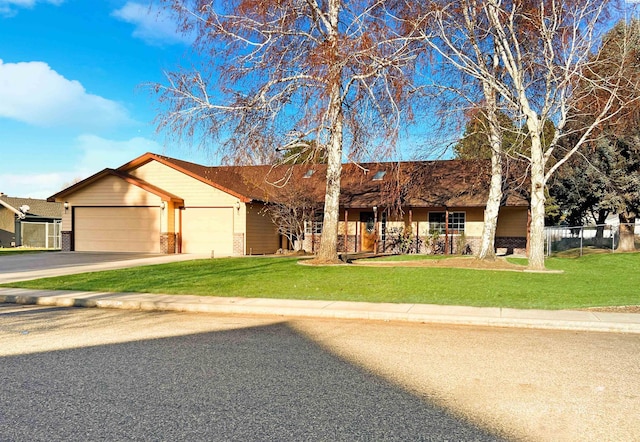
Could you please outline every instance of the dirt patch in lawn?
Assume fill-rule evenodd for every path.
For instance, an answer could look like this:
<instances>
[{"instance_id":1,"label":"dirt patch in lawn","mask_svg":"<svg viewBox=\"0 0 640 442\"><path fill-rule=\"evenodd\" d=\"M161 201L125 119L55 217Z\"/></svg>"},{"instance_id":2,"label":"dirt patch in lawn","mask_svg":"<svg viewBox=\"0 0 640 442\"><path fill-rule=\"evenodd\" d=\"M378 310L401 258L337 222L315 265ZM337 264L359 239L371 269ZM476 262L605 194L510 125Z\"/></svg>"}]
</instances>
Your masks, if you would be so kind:
<instances>
[{"instance_id":1,"label":"dirt patch in lawn","mask_svg":"<svg viewBox=\"0 0 640 442\"><path fill-rule=\"evenodd\" d=\"M493 261L481 260L471 257L454 257L442 259L431 259L404 261L380 261L363 259L355 260L351 263L357 265L387 267L427 267L450 268L489 270L526 271L528 267L511 263L503 258L498 258Z\"/></svg>"}]
</instances>

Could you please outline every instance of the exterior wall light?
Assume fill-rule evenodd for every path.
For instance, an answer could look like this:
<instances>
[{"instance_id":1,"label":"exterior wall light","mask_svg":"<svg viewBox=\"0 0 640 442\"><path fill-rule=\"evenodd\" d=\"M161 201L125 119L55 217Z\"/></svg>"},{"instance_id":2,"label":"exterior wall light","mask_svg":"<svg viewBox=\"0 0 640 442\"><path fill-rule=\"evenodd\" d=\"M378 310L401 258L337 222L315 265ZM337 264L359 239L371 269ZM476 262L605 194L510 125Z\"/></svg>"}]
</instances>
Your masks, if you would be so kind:
<instances>
[{"instance_id":1,"label":"exterior wall light","mask_svg":"<svg viewBox=\"0 0 640 442\"><path fill-rule=\"evenodd\" d=\"M236 201L235 206L236 210L238 210L239 211L241 207L241 205L240 201Z\"/></svg>"},{"instance_id":2,"label":"exterior wall light","mask_svg":"<svg viewBox=\"0 0 640 442\"><path fill-rule=\"evenodd\" d=\"M162 201L160 206L161 210L165 210L166 208L166 202L164 201Z\"/></svg>"},{"instance_id":3,"label":"exterior wall light","mask_svg":"<svg viewBox=\"0 0 640 442\"><path fill-rule=\"evenodd\" d=\"M63 204L63 205L65 212L68 211L69 207L69 202L67 201L66 200Z\"/></svg>"}]
</instances>

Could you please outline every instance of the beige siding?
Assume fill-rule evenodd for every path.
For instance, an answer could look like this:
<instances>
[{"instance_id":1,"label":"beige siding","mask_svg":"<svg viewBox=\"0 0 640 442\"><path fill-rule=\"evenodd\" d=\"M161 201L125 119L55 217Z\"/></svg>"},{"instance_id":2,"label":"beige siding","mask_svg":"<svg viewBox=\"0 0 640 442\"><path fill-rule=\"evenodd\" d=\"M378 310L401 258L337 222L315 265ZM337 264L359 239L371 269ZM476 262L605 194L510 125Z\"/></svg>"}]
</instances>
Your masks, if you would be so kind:
<instances>
[{"instance_id":1,"label":"beige siding","mask_svg":"<svg viewBox=\"0 0 640 442\"><path fill-rule=\"evenodd\" d=\"M368 210L350 209L349 208L347 216L348 230L348 235L356 235L357 230L359 234L360 229L357 224L360 222L360 213ZM338 228L338 235L344 235L345 228L344 225L344 210L340 212Z\"/></svg>"},{"instance_id":2,"label":"beige siding","mask_svg":"<svg viewBox=\"0 0 640 442\"><path fill-rule=\"evenodd\" d=\"M429 236L429 229L428 216L429 212L443 212L445 208L435 208L431 209L423 208L411 208L411 217L409 216L409 209L405 209L404 215L400 218L394 217L388 217L386 225L388 233L392 229L404 229L410 227L413 234L417 233L422 237ZM465 212L465 234L468 236L480 236L482 231L483 221L483 208L451 208L450 212ZM361 212L371 212L371 209L350 209L348 215L348 235L356 235L356 227L359 235L361 233L358 225ZM339 234L344 235L344 211L342 211L339 225ZM377 220L381 221L381 215L380 213ZM411 219L411 224L409 227L409 221Z\"/></svg>"},{"instance_id":3,"label":"beige siding","mask_svg":"<svg viewBox=\"0 0 640 442\"><path fill-rule=\"evenodd\" d=\"M15 218L14 213L4 207L0 206L0 230L2 230L13 233L15 229Z\"/></svg>"},{"instance_id":4,"label":"beige siding","mask_svg":"<svg viewBox=\"0 0 640 442\"><path fill-rule=\"evenodd\" d=\"M527 237L527 231L528 207L504 207L500 209L496 234L499 237Z\"/></svg>"},{"instance_id":5,"label":"beige siding","mask_svg":"<svg viewBox=\"0 0 640 442\"><path fill-rule=\"evenodd\" d=\"M468 237L481 237L484 223L484 208L468 208L460 210L453 210L456 211L464 211L466 215L465 216L465 235Z\"/></svg>"},{"instance_id":6,"label":"beige siding","mask_svg":"<svg viewBox=\"0 0 640 442\"><path fill-rule=\"evenodd\" d=\"M146 181L168 192L183 198L186 206L233 206L238 200L238 198L213 187L183 173L173 169L155 161L153 161L129 172L130 174Z\"/></svg>"},{"instance_id":7,"label":"beige siding","mask_svg":"<svg viewBox=\"0 0 640 442\"><path fill-rule=\"evenodd\" d=\"M483 208L467 208L450 208L448 212L461 212L465 213L465 235L470 236L480 236L483 224ZM429 228L428 217L430 212L444 212L445 208L411 208L411 230L414 235L417 232L420 237L424 237L429 236ZM391 219L387 223L387 229L396 228L404 228L409 226L409 210L405 209L403 220L395 220Z\"/></svg>"},{"instance_id":8,"label":"beige siding","mask_svg":"<svg viewBox=\"0 0 640 442\"><path fill-rule=\"evenodd\" d=\"M68 231L72 230L71 221L72 208L79 206L101 206L105 207L124 206L145 206L160 207L161 202L161 198L127 182L114 176L107 176L102 179L90 185L75 192L66 199L70 206L69 209L63 212L62 223L62 231Z\"/></svg>"},{"instance_id":9,"label":"beige siding","mask_svg":"<svg viewBox=\"0 0 640 442\"><path fill-rule=\"evenodd\" d=\"M75 211L75 251L82 251L148 252L153 253L160 253L160 208L141 208L137 207L117 208L77 207Z\"/></svg>"},{"instance_id":10,"label":"beige siding","mask_svg":"<svg viewBox=\"0 0 640 442\"><path fill-rule=\"evenodd\" d=\"M508 207L500 209L497 236L508 237L526 237L527 208ZM484 220L484 208L465 208L450 208L449 212L465 212L465 235L469 237L481 237ZM421 238L429 235L429 229L428 216L429 212L443 212L445 208L411 208L411 228L412 234L418 232ZM360 212L369 210L350 209L348 215L348 235L356 235L356 227L360 218ZM391 217L387 220L387 231L396 228L405 228L409 226L409 210L405 209L403 219L397 220ZM339 226L339 234L344 234L344 213L342 211Z\"/></svg>"},{"instance_id":11,"label":"beige siding","mask_svg":"<svg viewBox=\"0 0 640 442\"><path fill-rule=\"evenodd\" d=\"M247 227L246 236L245 254L271 254L276 252L280 248L279 237L276 226L272 222L268 214L261 213L262 205L254 204L246 205L246 218L247 220L246 229Z\"/></svg>"},{"instance_id":12,"label":"beige siding","mask_svg":"<svg viewBox=\"0 0 640 442\"><path fill-rule=\"evenodd\" d=\"M155 161L152 161L130 172L134 176L149 182L165 191L178 196L184 200L184 209L182 223L182 253L209 253L213 246L217 247L216 256L224 256L231 255L233 250L233 233L240 233L245 234L246 226L243 203L239 211L235 208L239 201L237 197L211 186L185 174ZM220 213L224 213L219 225L213 227L215 236L220 237L223 233L229 236L217 240L207 239L204 243L197 245L201 238L201 230L208 221L198 220L193 228L189 227L191 217L187 214L185 220L184 215L191 210L193 215L194 209L222 209ZM180 227L177 219L172 221L171 215L167 214L166 224L168 232L178 232ZM233 212L230 225L228 214Z\"/></svg>"}]
</instances>

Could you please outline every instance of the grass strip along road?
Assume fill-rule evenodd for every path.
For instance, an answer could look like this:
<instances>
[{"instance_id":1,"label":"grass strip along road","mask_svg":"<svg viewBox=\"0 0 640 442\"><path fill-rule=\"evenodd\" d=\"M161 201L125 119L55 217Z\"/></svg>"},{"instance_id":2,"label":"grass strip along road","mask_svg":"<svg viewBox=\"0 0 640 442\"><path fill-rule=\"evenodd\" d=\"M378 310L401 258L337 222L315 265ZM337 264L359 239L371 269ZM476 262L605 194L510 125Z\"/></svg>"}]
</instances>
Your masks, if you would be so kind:
<instances>
[{"instance_id":1,"label":"grass strip along road","mask_svg":"<svg viewBox=\"0 0 640 442\"><path fill-rule=\"evenodd\" d=\"M551 309L580 308L602 306L640 305L640 253L625 254L602 254L585 256L581 258L551 258L547 260L547 269L563 270L563 273L537 273L426 267L364 267L351 265L319 267L298 265L298 258L235 258L209 259L65 276L8 284L7 286L35 289L79 290L109 292L135 292L233 297L249 297L409 303Z\"/></svg>"}]
</instances>

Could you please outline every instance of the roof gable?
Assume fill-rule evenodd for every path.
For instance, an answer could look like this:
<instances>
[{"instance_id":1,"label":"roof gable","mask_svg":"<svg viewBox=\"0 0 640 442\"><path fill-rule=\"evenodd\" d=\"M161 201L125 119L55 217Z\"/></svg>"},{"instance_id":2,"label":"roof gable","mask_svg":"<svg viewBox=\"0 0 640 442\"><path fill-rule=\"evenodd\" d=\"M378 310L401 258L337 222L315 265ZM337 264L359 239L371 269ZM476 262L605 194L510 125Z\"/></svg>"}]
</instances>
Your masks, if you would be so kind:
<instances>
[{"instance_id":1,"label":"roof gable","mask_svg":"<svg viewBox=\"0 0 640 442\"><path fill-rule=\"evenodd\" d=\"M151 161L156 161L164 165L172 168L193 178L238 198L244 202L248 202L252 199L249 195L244 194L235 187L230 187L223 185L220 181L216 180L216 173L211 172L217 168L204 166L198 164L172 158L151 153L147 153L119 167L117 171L129 171L139 167Z\"/></svg>"},{"instance_id":2,"label":"roof gable","mask_svg":"<svg viewBox=\"0 0 640 442\"><path fill-rule=\"evenodd\" d=\"M69 195L92 184L93 183L107 176L114 176L123 180L128 183L160 197L164 200L173 202L177 204L182 204L184 203L183 199L139 178L133 176L121 171L107 168L67 188L48 198L48 201L54 201L57 199L63 199Z\"/></svg>"}]
</instances>

